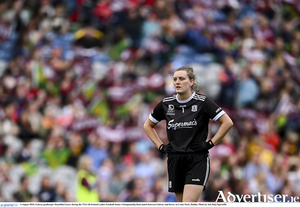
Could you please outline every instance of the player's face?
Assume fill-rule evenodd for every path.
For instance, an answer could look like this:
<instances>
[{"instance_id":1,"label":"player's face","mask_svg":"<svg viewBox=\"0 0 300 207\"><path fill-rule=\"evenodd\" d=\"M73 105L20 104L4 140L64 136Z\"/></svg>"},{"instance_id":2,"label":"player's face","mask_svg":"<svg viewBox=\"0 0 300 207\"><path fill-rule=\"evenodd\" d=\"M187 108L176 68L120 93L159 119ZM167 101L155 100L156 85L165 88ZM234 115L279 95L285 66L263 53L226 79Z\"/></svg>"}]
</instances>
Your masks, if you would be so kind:
<instances>
[{"instance_id":1,"label":"player's face","mask_svg":"<svg viewBox=\"0 0 300 207\"><path fill-rule=\"evenodd\" d=\"M181 94L187 93L187 92L191 91L191 86L193 85L194 81L195 80L190 80L187 75L187 72L183 70L178 70L180 71L176 71L173 76L173 82L176 93Z\"/></svg>"}]
</instances>

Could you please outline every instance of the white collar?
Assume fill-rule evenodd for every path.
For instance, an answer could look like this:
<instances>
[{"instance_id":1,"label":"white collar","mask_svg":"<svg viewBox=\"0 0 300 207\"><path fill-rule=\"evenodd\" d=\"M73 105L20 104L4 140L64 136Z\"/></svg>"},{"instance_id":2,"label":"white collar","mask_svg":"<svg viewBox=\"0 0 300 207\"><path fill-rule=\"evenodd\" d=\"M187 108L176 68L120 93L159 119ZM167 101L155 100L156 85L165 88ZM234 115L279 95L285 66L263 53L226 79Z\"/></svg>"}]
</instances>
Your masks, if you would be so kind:
<instances>
[{"instance_id":1,"label":"white collar","mask_svg":"<svg viewBox=\"0 0 300 207\"><path fill-rule=\"evenodd\" d=\"M181 101L178 99L178 94L176 94L176 100L180 103L186 103L190 101L193 97L195 94L195 92L193 92L193 93L187 100Z\"/></svg>"}]
</instances>

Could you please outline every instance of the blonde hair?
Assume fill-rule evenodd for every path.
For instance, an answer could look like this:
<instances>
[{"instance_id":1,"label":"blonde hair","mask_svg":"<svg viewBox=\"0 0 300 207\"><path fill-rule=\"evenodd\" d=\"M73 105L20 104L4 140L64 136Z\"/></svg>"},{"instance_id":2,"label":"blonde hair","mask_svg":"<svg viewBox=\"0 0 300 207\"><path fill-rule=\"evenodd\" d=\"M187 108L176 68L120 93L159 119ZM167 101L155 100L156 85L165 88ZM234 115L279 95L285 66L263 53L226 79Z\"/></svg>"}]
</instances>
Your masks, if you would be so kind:
<instances>
[{"instance_id":1,"label":"blonde hair","mask_svg":"<svg viewBox=\"0 0 300 207\"><path fill-rule=\"evenodd\" d=\"M186 71L187 73L187 77L188 75L189 80L194 80L194 83L191 87L192 90L196 92L200 91L199 90L199 88L196 82L196 74L195 76L194 71L192 67L190 66L183 66L181 67L177 69L176 69L174 73L178 71Z\"/></svg>"},{"instance_id":2,"label":"blonde hair","mask_svg":"<svg viewBox=\"0 0 300 207\"><path fill-rule=\"evenodd\" d=\"M92 163L92 161L91 157L85 154L84 154L80 156L78 160L77 167L78 170L90 170Z\"/></svg>"}]
</instances>

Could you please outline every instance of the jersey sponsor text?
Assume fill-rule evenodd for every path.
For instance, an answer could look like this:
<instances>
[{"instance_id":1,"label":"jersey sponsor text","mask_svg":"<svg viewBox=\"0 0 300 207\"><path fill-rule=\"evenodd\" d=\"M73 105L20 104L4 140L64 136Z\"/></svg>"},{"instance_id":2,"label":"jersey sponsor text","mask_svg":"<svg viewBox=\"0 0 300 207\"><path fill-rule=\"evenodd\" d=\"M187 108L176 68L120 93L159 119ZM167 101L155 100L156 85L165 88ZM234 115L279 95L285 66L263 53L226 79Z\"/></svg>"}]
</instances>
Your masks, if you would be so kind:
<instances>
[{"instance_id":1,"label":"jersey sponsor text","mask_svg":"<svg viewBox=\"0 0 300 207\"><path fill-rule=\"evenodd\" d=\"M195 118L193 121L189 121L183 122L173 123L174 121L174 119L173 119L169 121L168 124L168 129L172 129L175 130L179 128L192 128L192 126L197 126L197 121Z\"/></svg>"}]
</instances>

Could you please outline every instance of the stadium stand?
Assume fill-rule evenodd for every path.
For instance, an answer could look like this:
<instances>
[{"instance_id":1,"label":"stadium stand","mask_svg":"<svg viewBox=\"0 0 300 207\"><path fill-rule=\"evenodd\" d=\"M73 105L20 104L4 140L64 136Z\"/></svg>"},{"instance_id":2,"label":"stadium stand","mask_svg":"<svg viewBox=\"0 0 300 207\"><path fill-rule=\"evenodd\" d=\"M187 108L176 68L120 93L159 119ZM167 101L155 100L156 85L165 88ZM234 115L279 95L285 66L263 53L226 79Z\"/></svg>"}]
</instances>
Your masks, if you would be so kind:
<instances>
[{"instance_id":1,"label":"stadium stand","mask_svg":"<svg viewBox=\"0 0 300 207\"><path fill-rule=\"evenodd\" d=\"M182 65L192 65L196 73L202 94L206 94L219 104L232 118L235 124L223 141L211 150L211 169L209 181L200 201L216 201L219 191L236 194L274 194L279 193L294 196L300 195L300 155L299 151L300 115L300 20L300 3L295 0L263 0L259 1L245 0L123 0L0 0L0 198L0 202L6 201L13 202L50 201L63 202L76 201L76 179L78 158L85 153L93 160L92 171L97 177L97 189L101 201L124 202L175 202L175 195L167 193L166 157L160 155L141 127L153 108L163 97L174 93L172 86L172 72ZM164 123L160 123L156 129L163 141L167 142ZM210 122L210 134L215 133L216 123Z\"/></svg>"}]
</instances>

